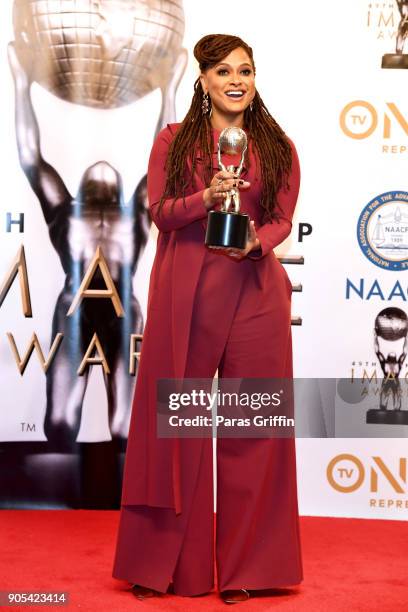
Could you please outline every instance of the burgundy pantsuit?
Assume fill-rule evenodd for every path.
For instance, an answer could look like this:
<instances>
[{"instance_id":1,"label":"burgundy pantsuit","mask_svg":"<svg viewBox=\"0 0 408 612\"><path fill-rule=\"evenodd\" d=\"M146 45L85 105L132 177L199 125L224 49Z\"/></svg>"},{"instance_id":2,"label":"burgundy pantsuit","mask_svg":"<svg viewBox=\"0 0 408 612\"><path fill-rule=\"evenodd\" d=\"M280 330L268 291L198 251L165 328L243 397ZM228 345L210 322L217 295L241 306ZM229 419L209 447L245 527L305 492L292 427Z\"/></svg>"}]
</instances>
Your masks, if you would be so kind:
<instances>
[{"instance_id":1,"label":"burgundy pantsuit","mask_svg":"<svg viewBox=\"0 0 408 612\"><path fill-rule=\"evenodd\" d=\"M204 244L207 214L202 197L205 186L198 174L195 189L183 200L177 200L171 213L172 200L166 201L160 217L157 210L165 179L164 162L177 125L173 123L160 132L153 147L149 163L148 188L150 210L159 230L157 250L150 278L148 309L132 412L125 466L120 520L113 576L165 592L171 581L176 594L194 595L210 591L214 584L212 438L157 438L156 433L156 380L160 378L213 378L218 367L218 376L228 378L292 377L292 351L290 317L291 284L283 267L271 250L289 234L299 187L299 163L293 143L293 165L289 189L279 192L280 221L261 225L259 168L250 149L250 168L244 168L242 177L251 182L250 191L241 193L241 209L254 220L261 247L241 260L231 258L221 251L209 250ZM239 588L260 589L297 584L303 579L297 502L295 440L288 438L257 439L217 438L217 476L216 555L219 590ZM219 169L214 151L214 173ZM220 132L214 130L216 141Z\"/></svg>"}]
</instances>

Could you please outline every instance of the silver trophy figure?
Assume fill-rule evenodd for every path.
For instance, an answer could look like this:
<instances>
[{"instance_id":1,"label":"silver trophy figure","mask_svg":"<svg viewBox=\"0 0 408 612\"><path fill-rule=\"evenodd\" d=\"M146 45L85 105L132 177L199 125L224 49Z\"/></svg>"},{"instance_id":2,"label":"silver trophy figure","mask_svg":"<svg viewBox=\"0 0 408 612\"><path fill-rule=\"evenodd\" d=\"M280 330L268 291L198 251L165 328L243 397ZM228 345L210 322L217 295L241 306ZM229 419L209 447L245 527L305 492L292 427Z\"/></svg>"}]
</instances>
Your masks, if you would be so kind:
<instances>
[{"instance_id":1,"label":"silver trophy figure","mask_svg":"<svg viewBox=\"0 0 408 612\"><path fill-rule=\"evenodd\" d=\"M408 425L408 411L402 409L402 398L403 392L400 382L399 377L407 355L408 347L408 318L405 312L398 308L388 307L378 314L375 321L374 336L374 343L375 351L384 375L381 385L380 396L380 409L372 408L367 411L366 422L372 424ZM384 346L380 348L380 339ZM398 347L398 343L403 343L402 347Z\"/></svg>"},{"instance_id":2,"label":"silver trophy figure","mask_svg":"<svg viewBox=\"0 0 408 612\"><path fill-rule=\"evenodd\" d=\"M118 171L105 160L98 160L84 171L76 194L71 194L55 168L43 158L40 145L40 131L31 98L31 86L34 81L65 101L100 109L118 108L134 102L157 88L162 92L162 104L156 128L156 134L167 124L175 121L175 103L176 91L186 66L187 52L181 47L184 28L182 0L67 0L63 2L44 2L40 0L14 0L15 41L8 46L9 61L15 84L15 116L17 145L21 167L40 203L51 241L60 259L66 278L56 303L52 325L52 339L57 332L64 332L64 341L47 373L47 397L44 431L48 441L60 452L69 451L76 443L81 423L83 403L89 379L89 368L81 375L76 371L95 331L110 364L110 373L104 373L111 438L121 443L128 435L134 379L129 372L130 351L129 338L131 333L142 334L144 324L141 309L133 290L133 279L139 259L147 241L151 220L148 213L146 175L141 178L129 201L125 203L122 179ZM72 317L66 314L78 290L83 271L87 270L98 246L102 249L125 311L123 319L117 317L109 300L86 300ZM95 277L93 284L95 289L103 285L103 279Z\"/></svg>"},{"instance_id":3,"label":"silver trophy figure","mask_svg":"<svg viewBox=\"0 0 408 612\"><path fill-rule=\"evenodd\" d=\"M397 3L401 18L398 26L398 30L396 40L396 49L394 53L385 54L382 59L382 68L399 68L408 69L408 54L403 52L406 39L408 35L408 0L397 0Z\"/></svg>"},{"instance_id":4,"label":"silver trophy figure","mask_svg":"<svg viewBox=\"0 0 408 612\"><path fill-rule=\"evenodd\" d=\"M208 215L208 220L205 240L205 244L209 246L229 247L241 249L246 247L248 236L249 215L240 213L240 198L239 189L231 189L227 194L221 206L221 210L217 211L211 210ZM224 128L220 135L218 145L218 162L220 170L232 172L239 178L242 171L245 155L247 148L247 137L245 133L241 128L235 127ZM230 165L225 166L221 158L221 154L232 155L240 154L241 158L237 167ZM232 204L234 209L230 211Z\"/></svg>"}]
</instances>

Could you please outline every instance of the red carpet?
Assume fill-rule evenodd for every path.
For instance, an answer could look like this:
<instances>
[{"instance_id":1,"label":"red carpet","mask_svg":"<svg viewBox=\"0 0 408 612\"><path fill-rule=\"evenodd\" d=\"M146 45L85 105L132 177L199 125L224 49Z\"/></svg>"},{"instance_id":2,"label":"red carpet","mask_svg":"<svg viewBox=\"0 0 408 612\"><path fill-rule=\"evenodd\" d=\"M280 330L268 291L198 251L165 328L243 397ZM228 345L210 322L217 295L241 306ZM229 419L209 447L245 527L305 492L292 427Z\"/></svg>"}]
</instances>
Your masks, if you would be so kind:
<instances>
[{"instance_id":1,"label":"red carpet","mask_svg":"<svg viewBox=\"0 0 408 612\"><path fill-rule=\"evenodd\" d=\"M21 606L8 609L31 610L100 610L112 612L156 610L211 611L228 610L232 608L219 600L216 592L195 598L178 597L170 594L141 602L128 592L129 584L112 578L111 571L119 513L114 511L57 510L1 510L1 547L0 590L35 591L69 591L70 604L66 606ZM406 522L397 521L300 517L305 579L299 587L270 591L233 606L234 611L248 612L266 610L326 612L345 611L376 611L389 612L408 610L408 526Z\"/></svg>"}]
</instances>

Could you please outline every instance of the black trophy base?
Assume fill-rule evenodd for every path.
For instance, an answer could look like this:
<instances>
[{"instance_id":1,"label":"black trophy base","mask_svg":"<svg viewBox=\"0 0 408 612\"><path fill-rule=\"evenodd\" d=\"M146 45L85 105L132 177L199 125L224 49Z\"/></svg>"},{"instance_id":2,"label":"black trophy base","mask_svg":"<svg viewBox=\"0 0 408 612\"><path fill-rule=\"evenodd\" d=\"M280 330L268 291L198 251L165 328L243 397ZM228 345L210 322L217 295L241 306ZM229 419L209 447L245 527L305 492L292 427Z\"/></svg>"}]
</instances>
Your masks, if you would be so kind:
<instances>
[{"instance_id":1,"label":"black trophy base","mask_svg":"<svg viewBox=\"0 0 408 612\"><path fill-rule=\"evenodd\" d=\"M97 442L73 442L70 452L62 452L51 443L47 441L17 442L0 442L0 509L31 509L35 508L60 509L74 508L79 509L120 509L122 483L126 445L126 440L117 438L113 440Z\"/></svg>"},{"instance_id":2,"label":"black trophy base","mask_svg":"<svg viewBox=\"0 0 408 612\"><path fill-rule=\"evenodd\" d=\"M208 215L208 220L205 241L206 246L217 246L231 248L244 249L247 243L248 235L249 215L235 212L217 211L211 210Z\"/></svg>"},{"instance_id":3,"label":"black trophy base","mask_svg":"<svg viewBox=\"0 0 408 612\"><path fill-rule=\"evenodd\" d=\"M398 410L376 409L369 409L366 414L366 423L369 424L401 425L408 425L408 410Z\"/></svg>"},{"instance_id":4,"label":"black trophy base","mask_svg":"<svg viewBox=\"0 0 408 612\"><path fill-rule=\"evenodd\" d=\"M382 58L382 63L380 67L390 69L408 69L408 54L385 54Z\"/></svg>"}]
</instances>

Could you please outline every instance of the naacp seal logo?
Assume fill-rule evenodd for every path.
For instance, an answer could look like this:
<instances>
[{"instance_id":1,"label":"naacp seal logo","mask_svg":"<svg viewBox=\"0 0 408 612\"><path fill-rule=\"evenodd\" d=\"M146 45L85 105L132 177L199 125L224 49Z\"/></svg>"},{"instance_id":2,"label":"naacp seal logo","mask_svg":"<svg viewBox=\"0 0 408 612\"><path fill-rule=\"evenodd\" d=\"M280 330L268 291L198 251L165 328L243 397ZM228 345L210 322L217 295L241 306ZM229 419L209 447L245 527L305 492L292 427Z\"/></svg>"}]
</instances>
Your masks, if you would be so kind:
<instances>
[{"instance_id":1,"label":"naacp seal logo","mask_svg":"<svg viewBox=\"0 0 408 612\"><path fill-rule=\"evenodd\" d=\"M361 213L358 221L357 236L359 244L365 256L374 264L381 268L393 271L399 271L408 269L408 192L391 191L377 196L367 204Z\"/></svg>"}]
</instances>

